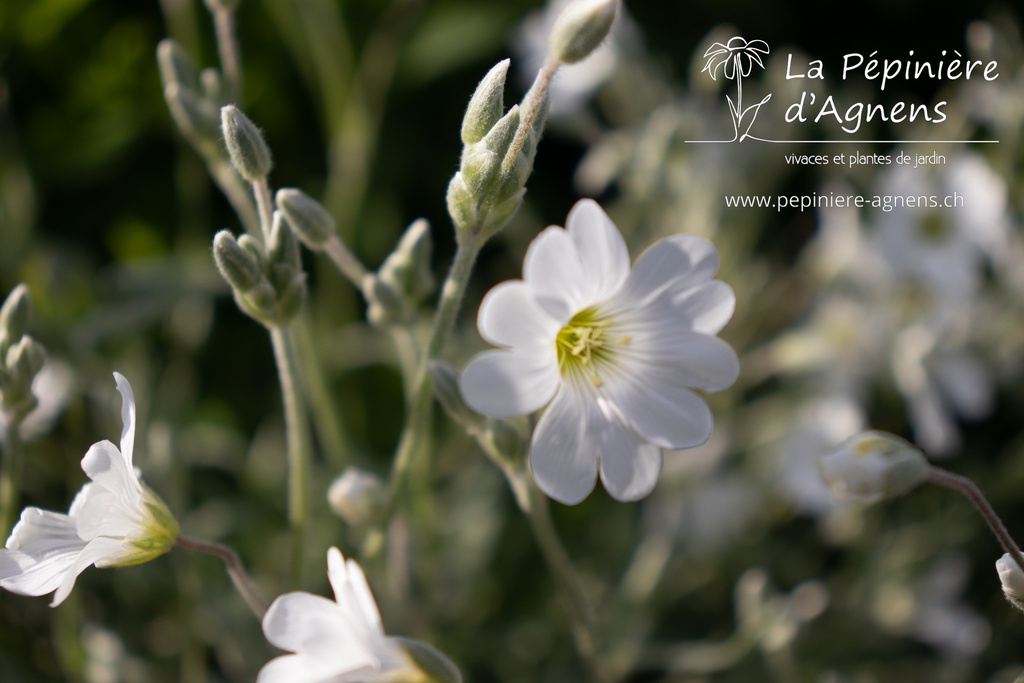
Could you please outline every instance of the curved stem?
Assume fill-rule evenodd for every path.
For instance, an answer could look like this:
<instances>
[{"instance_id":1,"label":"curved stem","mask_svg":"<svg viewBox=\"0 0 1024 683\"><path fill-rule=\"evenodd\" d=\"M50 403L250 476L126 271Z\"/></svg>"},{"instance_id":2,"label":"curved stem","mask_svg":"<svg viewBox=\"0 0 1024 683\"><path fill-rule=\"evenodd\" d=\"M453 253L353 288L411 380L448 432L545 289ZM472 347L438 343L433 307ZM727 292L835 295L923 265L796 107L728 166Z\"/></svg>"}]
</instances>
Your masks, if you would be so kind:
<instances>
[{"instance_id":1,"label":"curved stem","mask_svg":"<svg viewBox=\"0 0 1024 683\"><path fill-rule=\"evenodd\" d=\"M405 484L405 479L416 451L427 441L433 402L431 383L428 367L429 361L438 356L453 326L462 301L466 286L481 245L477 239L467 237L459 242L451 269L442 288L441 296L431 329L428 341L417 366L407 419L401 435L392 470L388 510L393 512Z\"/></svg>"},{"instance_id":2,"label":"curved stem","mask_svg":"<svg viewBox=\"0 0 1024 683\"><path fill-rule=\"evenodd\" d=\"M929 472L929 480L934 483L958 492L968 498L974 505L997 538L1006 553L1010 555L1020 568L1024 572L1024 556L1010 535L1002 521L975 483L967 478L931 465Z\"/></svg>"},{"instance_id":3,"label":"curved stem","mask_svg":"<svg viewBox=\"0 0 1024 683\"><path fill-rule=\"evenodd\" d=\"M255 197L264 244L268 245L271 231L273 216L273 205L274 205L269 183L266 177L262 177L252 182L252 186Z\"/></svg>"},{"instance_id":4,"label":"curved stem","mask_svg":"<svg viewBox=\"0 0 1024 683\"><path fill-rule=\"evenodd\" d=\"M194 539L180 534L174 543L182 548L215 556L224 561L228 573L233 583L256 617L262 621L267 609L264 602L260 596L254 582L245 570L237 553L228 546Z\"/></svg>"},{"instance_id":5,"label":"curved stem","mask_svg":"<svg viewBox=\"0 0 1024 683\"><path fill-rule=\"evenodd\" d=\"M307 428L307 419L300 383L300 372L297 358L294 335L290 328L272 328L270 332L281 388L285 419L288 472L288 517L292 535L291 578L296 585L301 582L303 542L309 506L308 499L310 456L310 446Z\"/></svg>"},{"instance_id":6,"label":"curved stem","mask_svg":"<svg viewBox=\"0 0 1024 683\"><path fill-rule=\"evenodd\" d=\"M22 419L13 411L9 411L0 416L0 420L6 419L7 423L6 439L3 443L3 457L0 461L0 537L6 538L12 529L18 503L18 484L23 456L22 442L20 436L20 430Z\"/></svg>"},{"instance_id":7,"label":"curved stem","mask_svg":"<svg viewBox=\"0 0 1024 683\"><path fill-rule=\"evenodd\" d=\"M363 282L368 272L366 268L347 247L338 235L332 235L323 246L323 250L340 273L353 284L357 290L362 291Z\"/></svg>"}]
</instances>

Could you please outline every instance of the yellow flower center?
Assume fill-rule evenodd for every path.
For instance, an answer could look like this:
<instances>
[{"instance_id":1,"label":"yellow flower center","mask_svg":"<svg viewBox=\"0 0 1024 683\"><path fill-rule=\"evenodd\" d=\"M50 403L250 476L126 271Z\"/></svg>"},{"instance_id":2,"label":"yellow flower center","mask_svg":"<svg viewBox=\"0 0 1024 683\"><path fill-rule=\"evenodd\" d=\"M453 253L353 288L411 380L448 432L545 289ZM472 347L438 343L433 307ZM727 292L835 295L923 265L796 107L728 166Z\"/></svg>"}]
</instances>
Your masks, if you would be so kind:
<instances>
[{"instance_id":1,"label":"yellow flower center","mask_svg":"<svg viewBox=\"0 0 1024 683\"><path fill-rule=\"evenodd\" d=\"M559 369L564 378L572 374L581 374L587 377L595 386L600 387L603 383L598 373L599 366L614 355L615 347L629 342L629 336L609 337L610 320L594 307L588 307L575 314L556 334L555 344Z\"/></svg>"}]
</instances>

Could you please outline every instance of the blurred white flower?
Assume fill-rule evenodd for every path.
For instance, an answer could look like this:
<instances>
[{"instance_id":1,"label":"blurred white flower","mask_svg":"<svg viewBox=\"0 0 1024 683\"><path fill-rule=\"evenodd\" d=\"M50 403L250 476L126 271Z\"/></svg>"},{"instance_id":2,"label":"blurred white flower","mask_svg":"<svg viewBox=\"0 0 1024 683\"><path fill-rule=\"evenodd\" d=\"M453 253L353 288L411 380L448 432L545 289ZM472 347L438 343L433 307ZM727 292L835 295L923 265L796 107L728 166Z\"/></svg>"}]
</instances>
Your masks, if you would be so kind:
<instances>
[{"instance_id":1,"label":"blurred white flower","mask_svg":"<svg viewBox=\"0 0 1024 683\"><path fill-rule=\"evenodd\" d=\"M327 553L328 577L335 594L335 601L304 592L295 592L279 596L271 605L263 620L263 629L268 641L276 647L294 653L277 657L265 665L259 673L256 683L398 683L427 680L424 672L419 669L396 640L385 636L378 609L361 568L352 560L346 561L338 549L331 547Z\"/></svg>"},{"instance_id":2,"label":"blurred white flower","mask_svg":"<svg viewBox=\"0 0 1024 683\"><path fill-rule=\"evenodd\" d=\"M529 247L523 267L524 279L502 283L489 292L480 306L478 326L483 338L502 349L483 352L470 361L462 376L461 387L469 406L486 415L500 418L531 413L549 404L533 435L529 458L537 484L548 496L567 504L579 503L593 489L598 472L608 492L619 501L639 500L653 490L662 466L662 449L690 448L705 443L712 431L712 415L706 402L689 388L717 391L734 383L739 369L736 353L716 335L732 316L736 299L727 284L711 279L718 267L718 255L712 243L693 235L679 235L660 240L641 255L632 271L624 239L602 209L592 200L582 200L570 211L566 229L551 225Z\"/></svg>"},{"instance_id":3,"label":"blurred white flower","mask_svg":"<svg viewBox=\"0 0 1024 683\"><path fill-rule=\"evenodd\" d=\"M942 298L970 300L979 288L985 255L996 254L1007 240L1007 191L1004 183L982 158L975 155L954 156L938 174L930 167L895 166L880 177L881 194L914 200L915 206L894 206L877 214L878 237L880 248L894 272L899 276L926 285ZM922 202L921 197L934 198L938 204L949 201L955 206L932 206L930 201Z\"/></svg>"},{"instance_id":4,"label":"blurred white flower","mask_svg":"<svg viewBox=\"0 0 1024 683\"><path fill-rule=\"evenodd\" d=\"M349 467L330 485L327 495L328 502L332 510L350 525L358 525L367 524L386 504L387 494L379 476L356 467Z\"/></svg>"},{"instance_id":5,"label":"blurred white flower","mask_svg":"<svg viewBox=\"0 0 1024 683\"><path fill-rule=\"evenodd\" d=\"M65 407L74 381L74 374L68 362L51 358L47 358L43 367L35 377L32 384L32 392L37 401L37 406L22 421L19 434L23 440L30 440L45 434L50 429ZM6 438L7 424L2 412L0 412L0 443Z\"/></svg>"},{"instance_id":6,"label":"blurred white flower","mask_svg":"<svg viewBox=\"0 0 1024 683\"><path fill-rule=\"evenodd\" d=\"M66 515L31 507L25 509L0 555L0 586L14 593L37 596L56 591L51 606L57 606L66 599L80 573L89 566L105 567L134 565L151 560L169 550L177 539L178 526L165 505L149 488L141 484L132 463L136 416L133 392L126 379L115 371L114 377L122 399L123 430L119 449L108 440L94 444L82 459L82 468L92 481L80 490Z\"/></svg>"},{"instance_id":7,"label":"blurred white flower","mask_svg":"<svg viewBox=\"0 0 1024 683\"><path fill-rule=\"evenodd\" d=\"M826 452L863 429L866 423L863 410L858 402L843 394L834 394L808 400L798 416L794 428L783 440L778 450L779 460L776 487L794 507L803 512L814 516L826 514L835 507L834 498L820 476L817 465L822 452Z\"/></svg>"}]
</instances>

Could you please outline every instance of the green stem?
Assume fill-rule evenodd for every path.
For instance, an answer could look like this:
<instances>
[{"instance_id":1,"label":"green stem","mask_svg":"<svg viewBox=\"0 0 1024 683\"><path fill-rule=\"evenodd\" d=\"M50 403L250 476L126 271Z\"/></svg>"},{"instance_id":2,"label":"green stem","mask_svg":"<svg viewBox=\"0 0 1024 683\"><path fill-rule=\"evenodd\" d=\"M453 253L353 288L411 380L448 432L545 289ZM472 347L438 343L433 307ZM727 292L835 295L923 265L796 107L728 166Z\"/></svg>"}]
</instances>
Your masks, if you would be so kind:
<instances>
[{"instance_id":1,"label":"green stem","mask_svg":"<svg viewBox=\"0 0 1024 683\"><path fill-rule=\"evenodd\" d=\"M269 241L273 217L273 208L274 204L268 180L265 176L252 182L252 186L255 197L264 244L269 246Z\"/></svg>"},{"instance_id":2,"label":"green stem","mask_svg":"<svg viewBox=\"0 0 1024 683\"><path fill-rule=\"evenodd\" d=\"M1019 548L1010 535L1002 521L975 483L967 478L931 465L929 472L929 481L962 494L972 502L997 538L1004 551L1010 555L1020 568L1024 572L1024 559Z\"/></svg>"},{"instance_id":3,"label":"green stem","mask_svg":"<svg viewBox=\"0 0 1024 683\"><path fill-rule=\"evenodd\" d=\"M0 462L0 535L6 539L13 526L18 504L18 484L23 456L23 444L20 437L21 417L12 411L7 411L0 419L6 419L7 423L6 439L3 443L4 447L3 458Z\"/></svg>"},{"instance_id":4,"label":"green stem","mask_svg":"<svg viewBox=\"0 0 1024 683\"><path fill-rule=\"evenodd\" d=\"M401 435L392 471L389 504L389 510L393 512L404 489L406 476L415 454L420 447L427 442L433 403L431 383L428 367L429 361L438 356L453 326L460 307L468 281L482 242L472 236L467 236L459 242L451 269L442 288L440 301L433 321L427 345L420 358L416 372L407 419Z\"/></svg>"},{"instance_id":5,"label":"green stem","mask_svg":"<svg viewBox=\"0 0 1024 683\"><path fill-rule=\"evenodd\" d=\"M506 176L510 173L532 125L542 109L546 94L554 77L561 64L558 60L549 58L543 65L530 89L524 97L520 115L520 120L514 137L502 161L501 175Z\"/></svg>"},{"instance_id":6,"label":"green stem","mask_svg":"<svg viewBox=\"0 0 1024 683\"><path fill-rule=\"evenodd\" d=\"M310 446L306 413L300 383L300 374L293 331L289 328L270 328L272 343L281 386L285 420L288 473L288 516L292 537L291 575L294 583L299 584L301 580L304 537L309 505L308 499L310 458Z\"/></svg>"},{"instance_id":7,"label":"green stem","mask_svg":"<svg viewBox=\"0 0 1024 683\"><path fill-rule=\"evenodd\" d=\"M260 596L254 582L245 570L237 553L231 548L221 544L207 542L180 535L176 539L175 544L182 548L215 556L224 561L228 573L235 586L257 618L262 620L267 610L264 602Z\"/></svg>"},{"instance_id":8,"label":"green stem","mask_svg":"<svg viewBox=\"0 0 1024 683\"><path fill-rule=\"evenodd\" d=\"M362 291L363 283L368 271L337 235L332 235L323 246L324 252L342 275L352 283L358 291Z\"/></svg>"}]
</instances>

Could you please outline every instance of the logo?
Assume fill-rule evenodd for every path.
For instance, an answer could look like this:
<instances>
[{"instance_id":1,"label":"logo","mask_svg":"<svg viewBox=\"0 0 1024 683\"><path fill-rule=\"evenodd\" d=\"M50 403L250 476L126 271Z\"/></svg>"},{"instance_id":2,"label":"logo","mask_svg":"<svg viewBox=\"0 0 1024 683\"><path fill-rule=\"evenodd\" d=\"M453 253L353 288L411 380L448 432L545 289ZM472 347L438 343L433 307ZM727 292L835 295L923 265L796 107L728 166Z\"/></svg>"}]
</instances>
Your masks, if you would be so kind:
<instances>
[{"instance_id":1,"label":"logo","mask_svg":"<svg viewBox=\"0 0 1024 683\"><path fill-rule=\"evenodd\" d=\"M731 38L726 44L716 42L703 54L706 60L702 73L706 70L715 81L720 71L725 80L736 80L736 103L726 94L734 129L734 136L731 140L719 142L736 142L751 137L749 132L761 107L773 97L770 93L757 103L743 108L743 78L749 76L755 64L764 70L763 56L769 55L770 49L764 40L748 41L739 36Z\"/></svg>"}]
</instances>

